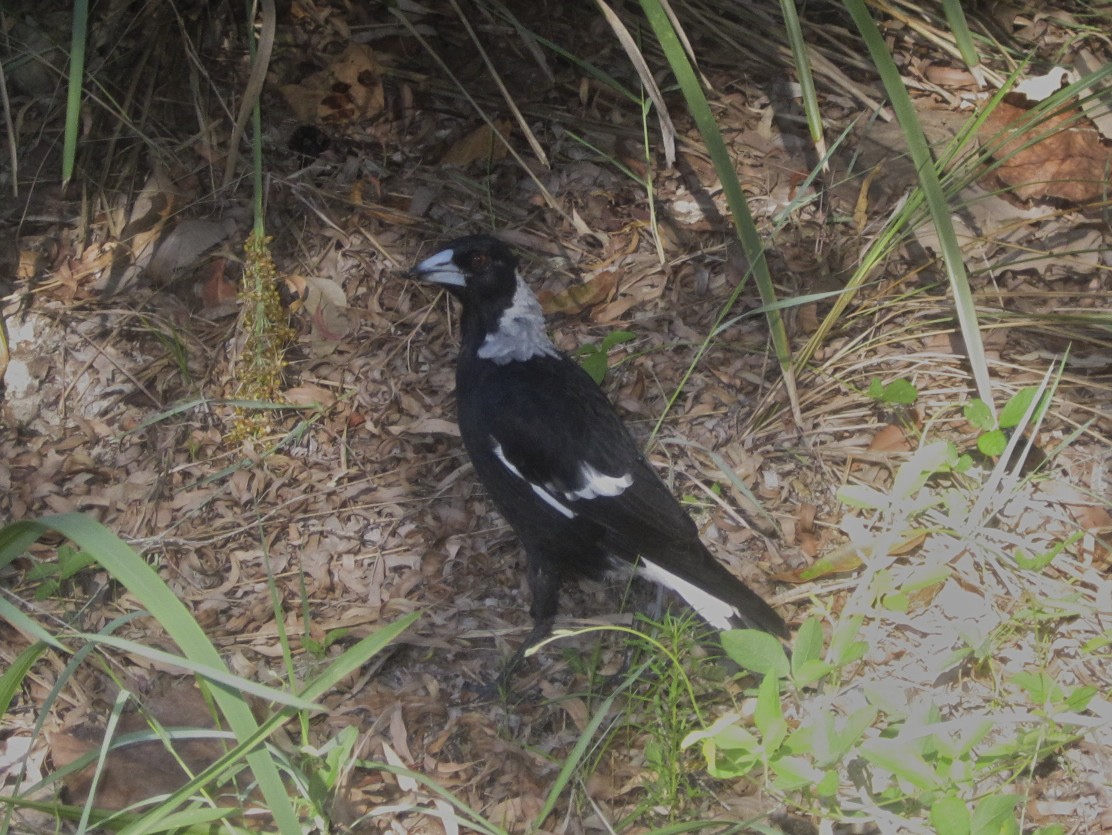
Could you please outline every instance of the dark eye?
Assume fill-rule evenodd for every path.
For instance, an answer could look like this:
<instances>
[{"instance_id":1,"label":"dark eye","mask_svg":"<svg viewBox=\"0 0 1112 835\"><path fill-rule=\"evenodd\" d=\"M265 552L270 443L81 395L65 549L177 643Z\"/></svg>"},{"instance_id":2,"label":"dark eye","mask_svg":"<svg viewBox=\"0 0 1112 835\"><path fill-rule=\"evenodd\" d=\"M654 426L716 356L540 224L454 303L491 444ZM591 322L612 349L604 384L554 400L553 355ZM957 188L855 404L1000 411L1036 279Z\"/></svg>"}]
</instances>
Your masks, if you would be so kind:
<instances>
[{"instance_id":1,"label":"dark eye","mask_svg":"<svg viewBox=\"0 0 1112 835\"><path fill-rule=\"evenodd\" d=\"M489 254L482 252L475 252L468 255L467 260L467 266L470 271L475 272L482 271L490 265L491 261Z\"/></svg>"}]
</instances>

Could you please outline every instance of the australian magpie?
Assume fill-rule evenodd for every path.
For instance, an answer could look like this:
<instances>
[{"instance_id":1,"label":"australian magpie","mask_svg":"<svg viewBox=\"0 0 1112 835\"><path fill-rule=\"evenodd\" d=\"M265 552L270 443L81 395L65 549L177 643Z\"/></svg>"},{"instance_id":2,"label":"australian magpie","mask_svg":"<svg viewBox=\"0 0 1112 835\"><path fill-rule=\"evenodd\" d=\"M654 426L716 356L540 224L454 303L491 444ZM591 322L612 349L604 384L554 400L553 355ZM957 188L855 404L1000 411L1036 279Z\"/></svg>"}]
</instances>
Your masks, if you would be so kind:
<instances>
[{"instance_id":1,"label":"australian magpie","mask_svg":"<svg viewBox=\"0 0 1112 835\"><path fill-rule=\"evenodd\" d=\"M460 350L456 375L459 430L479 479L525 546L534 626L522 649L542 640L550 631L557 612L559 591L565 579L577 575L594 577L622 562L636 565L640 575L675 591L714 627L725 629L749 626L786 638L786 623L765 601L714 559L700 540L696 526L645 459L601 389L579 365L555 347L546 332L541 306L521 277L516 258L505 243L491 236L479 235L457 239L416 266L410 274L419 280L444 287L462 303Z\"/></svg>"}]
</instances>

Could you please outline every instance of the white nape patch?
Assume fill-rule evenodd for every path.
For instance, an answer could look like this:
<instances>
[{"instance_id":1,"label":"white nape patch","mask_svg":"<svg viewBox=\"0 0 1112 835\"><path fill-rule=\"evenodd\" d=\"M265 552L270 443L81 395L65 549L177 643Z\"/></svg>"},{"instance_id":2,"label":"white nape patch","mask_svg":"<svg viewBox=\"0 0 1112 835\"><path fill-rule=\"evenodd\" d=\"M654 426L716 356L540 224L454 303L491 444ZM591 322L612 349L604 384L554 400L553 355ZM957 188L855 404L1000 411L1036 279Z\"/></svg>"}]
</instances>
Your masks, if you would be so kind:
<instances>
[{"instance_id":1,"label":"white nape patch","mask_svg":"<svg viewBox=\"0 0 1112 835\"><path fill-rule=\"evenodd\" d=\"M737 608L732 606L657 565L641 557L638 572L643 577L677 592L697 613L713 626L721 630L728 630L733 628L729 618L740 616Z\"/></svg>"},{"instance_id":2,"label":"white nape patch","mask_svg":"<svg viewBox=\"0 0 1112 835\"><path fill-rule=\"evenodd\" d=\"M461 287L466 287L466 280L464 274L452 260L455 252L451 249L445 249L429 257L418 264L413 271L421 280L431 283Z\"/></svg>"},{"instance_id":3,"label":"white nape patch","mask_svg":"<svg viewBox=\"0 0 1112 835\"><path fill-rule=\"evenodd\" d=\"M523 361L538 356L559 357L559 352L546 334L542 308L536 297L528 288L518 272L516 276L516 289L510 305L501 315L497 329L486 336L477 353L480 358L490 360L502 366L512 361Z\"/></svg>"},{"instance_id":4,"label":"white nape patch","mask_svg":"<svg viewBox=\"0 0 1112 835\"><path fill-rule=\"evenodd\" d=\"M525 481L531 488L535 494L547 504L568 518L575 518L575 513L542 487L528 480L513 463L508 460L504 453L501 445L492 437L493 449L494 454L499 460L512 474Z\"/></svg>"},{"instance_id":5,"label":"white nape patch","mask_svg":"<svg viewBox=\"0 0 1112 835\"><path fill-rule=\"evenodd\" d=\"M607 475L597 470L589 464L584 462L579 469L584 484L576 490L564 492L564 496L569 500L583 499L588 500L600 497L614 497L619 495L633 483L632 474L628 473L620 477Z\"/></svg>"}]
</instances>

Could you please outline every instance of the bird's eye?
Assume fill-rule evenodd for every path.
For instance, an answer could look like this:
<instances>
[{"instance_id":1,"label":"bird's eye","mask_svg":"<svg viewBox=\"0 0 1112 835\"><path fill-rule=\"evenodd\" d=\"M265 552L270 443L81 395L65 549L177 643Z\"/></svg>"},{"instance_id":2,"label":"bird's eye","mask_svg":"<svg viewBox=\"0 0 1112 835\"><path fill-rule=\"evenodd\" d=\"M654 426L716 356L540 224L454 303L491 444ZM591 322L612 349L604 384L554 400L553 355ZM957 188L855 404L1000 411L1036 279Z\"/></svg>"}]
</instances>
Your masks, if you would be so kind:
<instances>
[{"instance_id":1,"label":"bird's eye","mask_svg":"<svg viewBox=\"0 0 1112 835\"><path fill-rule=\"evenodd\" d=\"M491 259L487 253L481 252L475 252L468 256L467 264L469 271L477 272L482 270L489 266Z\"/></svg>"}]
</instances>

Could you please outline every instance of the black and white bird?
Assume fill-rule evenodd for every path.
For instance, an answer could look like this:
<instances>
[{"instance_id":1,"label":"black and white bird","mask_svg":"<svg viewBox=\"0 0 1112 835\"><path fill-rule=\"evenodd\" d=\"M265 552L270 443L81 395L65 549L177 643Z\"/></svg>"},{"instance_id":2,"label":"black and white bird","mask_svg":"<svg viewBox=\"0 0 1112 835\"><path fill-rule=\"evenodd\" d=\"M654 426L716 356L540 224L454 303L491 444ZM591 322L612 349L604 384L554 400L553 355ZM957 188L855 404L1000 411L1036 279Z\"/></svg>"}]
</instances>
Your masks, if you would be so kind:
<instances>
[{"instance_id":1,"label":"black and white bird","mask_svg":"<svg viewBox=\"0 0 1112 835\"><path fill-rule=\"evenodd\" d=\"M456 376L459 429L479 479L525 546L534 627L522 649L542 640L553 627L562 582L574 576L596 577L621 563L636 565L639 575L675 591L710 624L721 629L748 627L787 637L787 626L770 605L716 561L700 540L696 526L645 459L601 389L579 365L555 347L546 332L541 306L521 277L515 256L506 244L491 236L478 235L457 239L416 266L410 274L419 280L444 287L462 303L460 350Z\"/></svg>"}]
</instances>

